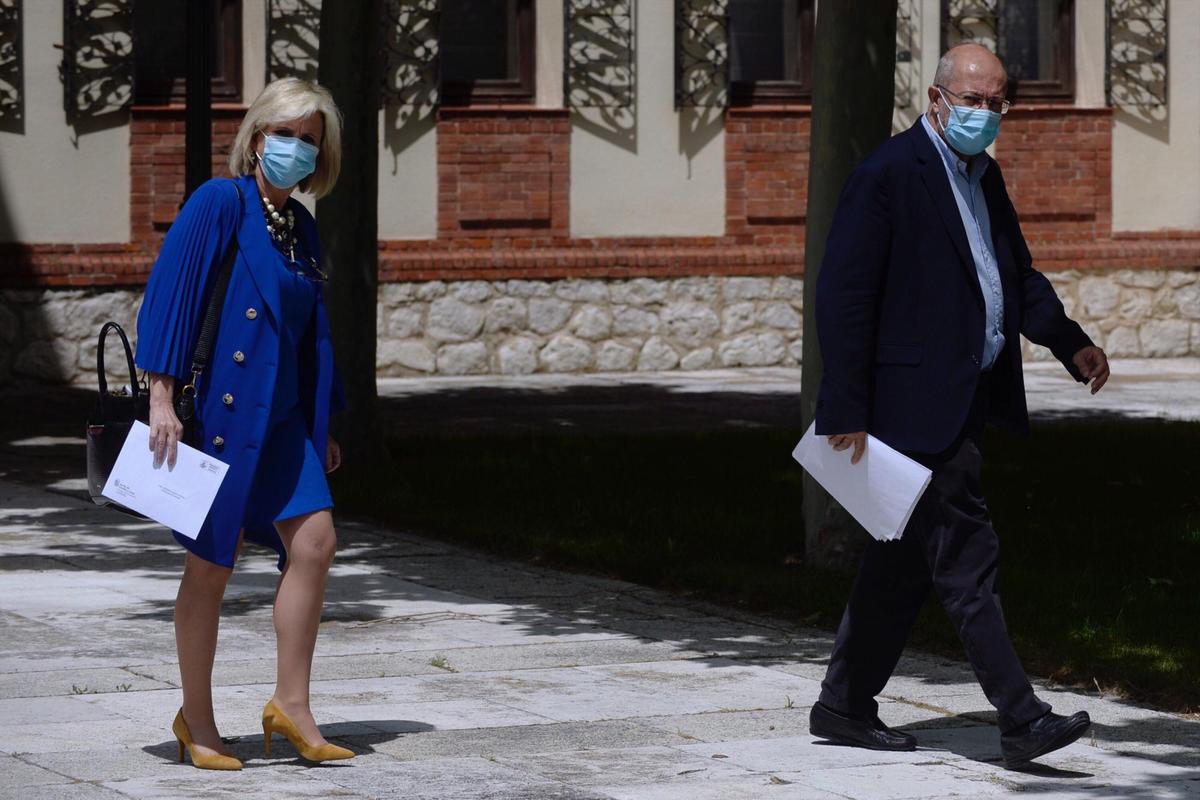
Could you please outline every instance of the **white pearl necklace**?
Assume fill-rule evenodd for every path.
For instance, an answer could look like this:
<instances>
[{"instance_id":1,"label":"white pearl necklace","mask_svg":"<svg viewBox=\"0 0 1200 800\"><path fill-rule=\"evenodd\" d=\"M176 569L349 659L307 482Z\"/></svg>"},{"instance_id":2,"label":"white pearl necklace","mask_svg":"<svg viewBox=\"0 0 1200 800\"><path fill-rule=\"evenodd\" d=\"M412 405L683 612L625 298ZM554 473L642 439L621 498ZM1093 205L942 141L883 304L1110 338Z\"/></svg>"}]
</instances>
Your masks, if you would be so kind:
<instances>
[{"instance_id":1,"label":"white pearl necklace","mask_svg":"<svg viewBox=\"0 0 1200 800\"><path fill-rule=\"evenodd\" d=\"M288 252L290 258L294 261L294 239L293 230L295 222L294 213L288 208L281 214L265 195L261 197L269 231L272 239L280 250Z\"/></svg>"}]
</instances>

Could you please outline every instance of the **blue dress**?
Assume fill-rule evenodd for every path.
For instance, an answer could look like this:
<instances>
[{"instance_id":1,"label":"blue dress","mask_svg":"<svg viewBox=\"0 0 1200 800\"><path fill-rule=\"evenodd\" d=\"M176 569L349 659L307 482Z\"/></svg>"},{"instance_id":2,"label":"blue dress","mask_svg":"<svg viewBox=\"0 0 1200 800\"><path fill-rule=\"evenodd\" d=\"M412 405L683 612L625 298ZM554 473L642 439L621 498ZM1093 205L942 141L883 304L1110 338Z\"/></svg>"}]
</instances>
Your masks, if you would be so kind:
<instances>
[{"instance_id":1,"label":"blue dress","mask_svg":"<svg viewBox=\"0 0 1200 800\"><path fill-rule=\"evenodd\" d=\"M275 549L282 570L285 552L273 522L333 506L323 468L329 416L345 407L320 286L293 271L271 241L264 219L253 174L236 178L241 198L229 179L213 179L195 190L170 228L149 280L138 318L135 364L141 369L186 381L207 293L227 245L236 234L238 251L208 368L197 384L197 417L202 436L197 446L230 467L196 540L174 534L180 544L200 558L232 569L236 560L239 537ZM292 200L299 242L296 254L320 264L319 241L314 220L302 206Z\"/></svg>"},{"instance_id":2,"label":"blue dress","mask_svg":"<svg viewBox=\"0 0 1200 800\"><path fill-rule=\"evenodd\" d=\"M314 320L318 294L316 283L277 251L273 266L278 283L280 302L278 371L266 436L245 511L245 528L252 529L269 528L274 522L333 507L333 503L325 476L323 454L318 454L308 434L308 424L301 404L299 355L308 329ZM303 247L298 247L299 257L304 258Z\"/></svg>"}]
</instances>

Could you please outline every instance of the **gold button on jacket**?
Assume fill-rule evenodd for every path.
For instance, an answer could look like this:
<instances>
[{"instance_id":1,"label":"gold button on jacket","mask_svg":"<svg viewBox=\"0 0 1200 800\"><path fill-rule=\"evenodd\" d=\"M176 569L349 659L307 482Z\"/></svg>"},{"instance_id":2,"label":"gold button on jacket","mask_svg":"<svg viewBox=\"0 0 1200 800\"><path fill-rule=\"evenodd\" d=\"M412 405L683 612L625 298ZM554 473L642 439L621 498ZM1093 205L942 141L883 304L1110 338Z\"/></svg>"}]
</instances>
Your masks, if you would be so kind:
<instances>
[{"instance_id":1,"label":"gold button on jacket","mask_svg":"<svg viewBox=\"0 0 1200 800\"><path fill-rule=\"evenodd\" d=\"M245 315L247 319L252 320L256 319L258 312L252 306L246 310Z\"/></svg>"},{"instance_id":2,"label":"gold button on jacket","mask_svg":"<svg viewBox=\"0 0 1200 800\"><path fill-rule=\"evenodd\" d=\"M234 399L233 395L229 393L225 393L222 398L223 403L226 405L232 405Z\"/></svg>"},{"instance_id":3,"label":"gold button on jacket","mask_svg":"<svg viewBox=\"0 0 1200 800\"><path fill-rule=\"evenodd\" d=\"M245 357L242 351L238 350L233 353L233 360L237 363L242 363Z\"/></svg>"},{"instance_id":4,"label":"gold button on jacket","mask_svg":"<svg viewBox=\"0 0 1200 800\"><path fill-rule=\"evenodd\" d=\"M213 438L212 443L215 447L219 447L223 446L224 442L224 438L218 435Z\"/></svg>"}]
</instances>

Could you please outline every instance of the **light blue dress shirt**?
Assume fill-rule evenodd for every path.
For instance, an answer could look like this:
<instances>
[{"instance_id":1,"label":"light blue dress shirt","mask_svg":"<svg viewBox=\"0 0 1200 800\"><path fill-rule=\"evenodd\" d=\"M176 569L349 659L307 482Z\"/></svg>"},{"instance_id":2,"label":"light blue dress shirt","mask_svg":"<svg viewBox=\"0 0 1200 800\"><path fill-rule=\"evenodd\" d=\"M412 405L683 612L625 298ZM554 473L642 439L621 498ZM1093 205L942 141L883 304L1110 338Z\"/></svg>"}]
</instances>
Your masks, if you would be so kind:
<instances>
[{"instance_id":1,"label":"light blue dress shirt","mask_svg":"<svg viewBox=\"0 0 1200 800\"><path fill-rule=\"evenodd\" d=\"M1003 291L998 267L993 247L989 214L981 184L981 180L988 166L988 159L984 157L975 158L970 168L956 155L923 115L921 119L926 132L940 155L962 220L984 299L986 316L983 340L984 344L981 369L986 370L991 368L1005 344Z\"/></svg>"}]
</instances>

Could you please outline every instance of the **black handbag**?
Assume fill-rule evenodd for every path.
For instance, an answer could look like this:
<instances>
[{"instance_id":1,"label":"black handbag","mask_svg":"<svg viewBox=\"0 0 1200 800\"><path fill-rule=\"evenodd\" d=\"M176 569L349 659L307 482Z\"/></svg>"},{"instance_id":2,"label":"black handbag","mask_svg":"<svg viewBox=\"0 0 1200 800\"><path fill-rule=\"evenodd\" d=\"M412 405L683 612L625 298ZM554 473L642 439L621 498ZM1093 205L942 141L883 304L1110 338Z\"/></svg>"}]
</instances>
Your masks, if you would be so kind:
<instances>
[{"instance_id":1,"label":"black handbag","mask_svg":"<svg viewBox=\"0 0 1200 800\"><path fill-rule=\"evenodd\" d=\"M86 433L86 460L88 491L92 501L101 506L113 505L128 511L101 494L125 440L135 420L147 423L149 410L149 392L147 387L138 383L131 349L126 334L119 324L109 321L100 330L97 354L97 371L99 390L97 401L87 420ZM109 391L104 363L106 336L111 329L120 336L129 373L129 385L113 391Z\"/></svg>"},{"instance_id":2,"label":"black handbag","mask_svg":"<svg viewBox=\"0 0 1200 800\"><path fill-rule=\"evenodd\" d=\"M149 390L145 383L138 382L131 348L126 334L118 323L109 320L100 329L97 352L98 400L87 420L86 433L87 478L89 494L97 505L110 507L137 514L101 494L134 421L149 422ZM173 400L176 415L184 427L180 442L198 446L201 434L195 412L196 383L209 361L237 251L236 231L226 250L207 304L206 312L193 352L190 381L185 385L176 388ZM130 377L130 386L109 392L104 361L106 335L111 329L120 336ZM235 185L240 202L241 189Z\"/></svg>"}]
</instances>

